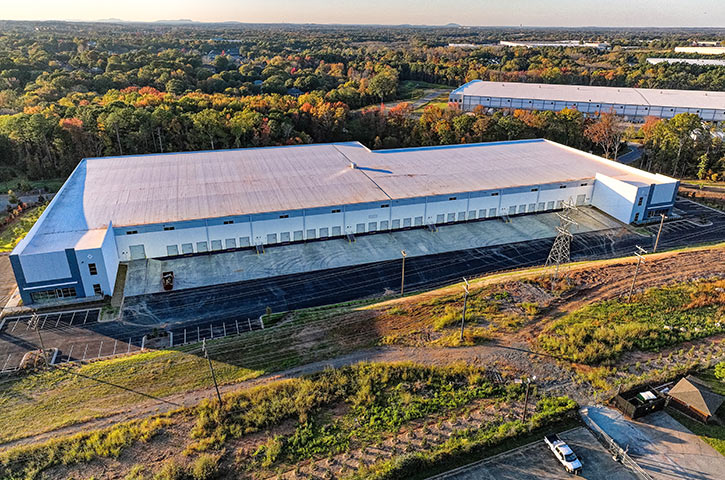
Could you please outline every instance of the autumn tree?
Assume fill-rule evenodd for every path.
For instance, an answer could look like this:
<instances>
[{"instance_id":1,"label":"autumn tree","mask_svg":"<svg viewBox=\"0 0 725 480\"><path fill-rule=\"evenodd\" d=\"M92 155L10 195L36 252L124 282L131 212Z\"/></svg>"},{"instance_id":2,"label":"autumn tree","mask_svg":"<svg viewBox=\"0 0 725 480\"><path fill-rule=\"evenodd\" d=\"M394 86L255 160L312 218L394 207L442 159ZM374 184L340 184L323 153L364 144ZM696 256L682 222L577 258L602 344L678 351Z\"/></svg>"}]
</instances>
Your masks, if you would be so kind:
<instances>
[{"instance_id":1,"label":"autumn tree","mask_svg":"<svg viewBox=\"0 0 725 480\"><path fill-rule=\"evenodd\" d=\"M610 158L617 159L619 148L625 132L625 128L619 117L611 113L603 113L597 121L585 128L584 134L594 143L601 147L606 158Z\"/></svg>"}]
</instances>

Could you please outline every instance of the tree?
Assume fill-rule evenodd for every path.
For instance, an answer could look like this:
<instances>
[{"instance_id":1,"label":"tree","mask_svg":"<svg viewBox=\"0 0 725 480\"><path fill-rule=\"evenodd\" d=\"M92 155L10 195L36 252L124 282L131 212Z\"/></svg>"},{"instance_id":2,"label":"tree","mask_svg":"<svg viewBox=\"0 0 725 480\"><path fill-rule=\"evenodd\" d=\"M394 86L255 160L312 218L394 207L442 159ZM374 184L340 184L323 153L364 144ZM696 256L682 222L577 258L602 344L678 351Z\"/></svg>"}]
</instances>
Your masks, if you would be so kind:
<instances>
[{"instance_id":1,"label":"tree","mask_svg":"<svg viewBox=\"0 0 725 480\"><path fill-rule=\"evenodd\" d=\"M676 115L666 123L667 128L670 133L677 142L677 154L673 164L672 175L676 177L678 172L679 165L683 150L688 143L692 143L692 135L695 130L700 127L702 122L699 116L695 114L684 113Z\"/></svg>"},{"instance_id":2,"label":"tree","mask_svg":"<svg viewBox=\"0 0 725 480\"><path fill-rule=\"evenodd\" d=\"M600 116L598 121L590 125L585 129L584 134L594 143L601 147L606 158L610 158L610 153L612 154L612 158L616 160L621 142L625 132L625 129L620 119L612 113L605 113Z\"/></svg>"},{"instance_id":3,"label":"tree","mask_svg":"<svg viewBox=\"0 0 725 480\"><path fill-rule=\"evenodd\" d=\"M386 68L381 71L371 78L367 86L368 93L380 98L381 102L386 98L390 98L396 93L398 85L398 72L391 68Z\"/></svg>"},{"instance_id":4,"label":"tree","mask_svg":"<svg viewBox=\"0 0 725 480\"><path fill-rule=\"evenodd\" d=\"M8 203L11 205L18 205L20 202L19 198L15 193L13 190L8 190L7 195L8 193Z\"/></svg>"}]
</instances>

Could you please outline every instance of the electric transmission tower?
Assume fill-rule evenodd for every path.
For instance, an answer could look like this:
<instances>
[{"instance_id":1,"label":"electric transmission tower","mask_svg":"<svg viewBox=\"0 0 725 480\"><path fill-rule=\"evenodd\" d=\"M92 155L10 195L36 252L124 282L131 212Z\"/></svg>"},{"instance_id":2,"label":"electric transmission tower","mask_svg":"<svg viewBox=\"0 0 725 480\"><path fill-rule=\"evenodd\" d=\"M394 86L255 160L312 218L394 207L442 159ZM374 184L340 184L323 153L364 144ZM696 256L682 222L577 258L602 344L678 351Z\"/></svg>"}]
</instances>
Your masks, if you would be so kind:
<instances>
[{"instance_id":1,"label":"electric transmission tower","mask_svg":"<svg viewBox=\"0 0 725 480\"><path fill-rule=\"evenodd\" d=\"M575 204L570 200L562 205L562 211L557 213L561 223L556 227L557 235L555 239L546 262L545 267L554 266L554 271L551 285L553 292L559 277L560 265L570 262L570 246L573 236L570 230L570 226L579 224L571 217L577 210Z\"/></svg>"}]
</instances>

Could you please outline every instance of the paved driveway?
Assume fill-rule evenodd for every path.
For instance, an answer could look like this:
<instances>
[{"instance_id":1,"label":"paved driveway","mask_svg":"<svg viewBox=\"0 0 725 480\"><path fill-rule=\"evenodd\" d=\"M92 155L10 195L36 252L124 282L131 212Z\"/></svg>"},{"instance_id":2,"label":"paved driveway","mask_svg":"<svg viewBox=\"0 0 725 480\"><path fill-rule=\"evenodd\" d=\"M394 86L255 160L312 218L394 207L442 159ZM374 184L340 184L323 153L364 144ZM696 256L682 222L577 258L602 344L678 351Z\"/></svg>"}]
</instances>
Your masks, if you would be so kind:
<instances>
[{"instance_id":1,"label":"paved driveway","mask_svg":"<svg viewBox=\"0 0 725 480\"><path fill-rule=\"evenodd\" d=\"M433 478L435 479L478 480L522 480L555 479L568 480L575 478L564 470L542 440L541 441L501 454L468 467L464 467ZM610 455L586 428L581 427L559 434L582 460L583 467L581 478L593 480L633 480L638 479L632 472L619 463L614 461Z\"/></svg>"},{"instance_id":2,"label":"paved driveway","mask_svg":"<svg viewBox=\"0 0 725 480\"><path fill-rule=\"evenodd\" d=\"M628 448L628 452L635 462L655 480L679 480L683 479L702 480L725 480L725 458L665 412L656 412L636 421L628 421L617 411L604 407L586 407L587 415L609 435L622 448Z\"/></svg>"}]
</instances>

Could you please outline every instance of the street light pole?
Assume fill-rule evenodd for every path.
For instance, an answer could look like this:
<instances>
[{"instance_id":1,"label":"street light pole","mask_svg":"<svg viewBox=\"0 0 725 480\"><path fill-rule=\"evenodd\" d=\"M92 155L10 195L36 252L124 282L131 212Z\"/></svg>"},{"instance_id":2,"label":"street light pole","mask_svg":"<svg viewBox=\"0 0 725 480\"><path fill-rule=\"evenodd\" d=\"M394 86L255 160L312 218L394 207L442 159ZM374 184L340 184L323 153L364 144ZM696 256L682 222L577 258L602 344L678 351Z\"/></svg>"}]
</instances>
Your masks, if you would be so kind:
<instances>
[{"instance_id":1,"label":"street light pole","mask_svg":"<svg viewBox=\"0 0 725 480\"><path fill-rule=\"evenodd\" d=\"M407 254L405 250L401 250L402 257L402 261L401 282L401 298L404 294L405 271L405 261Z\"/></svg>"},{"instance_id":2,"label":"street light pole","mask_svg":"<svg viewBox=\"0 0 725 480\"><path fill-rule=\"evenodd\" d=\"M212 363L207 351L205 339L203 339L202 346L202 350L206 359L208 360L208 364L210 369L213 381L216 391L220 408L222 407L222 401L220 393Z\"/></svg>"},{"instance_id":3,"label":"street light pole","mask_svg":"<svg viewBox=\"0 0 725 480\"><path fill-rule=\"evenodd\" d=\"M525 403L523 412L522 421L526 421L528 402L531 382L536 380L536 376L531 377L533 378L527 378L526 382L526 386Z\"/></svg>"},{"instance_id":4,"label":"street light pole","mask_svg":"<svg viewBox=\"0 0 725 480\"><path fill-rule=\"evenodd\" d=\"M41 349L41 352L43 355L46 366L50 366L50 363L44 345L40 331L39 324L39 319L38 315L34 313L29 322L30 326L35 330L38 336Z\"/></svg>"},{"instance_id":5,"label":"street light pole","mask_svg":"<svg viewBox=\"0 0 725 480\"><path fill-rule=\"evenodd\" d=\"M662 214L661 215L661 220L658 231L655 243L653 250L653 253L656 253L658 246L659 241L663 226L663 223L666 217L664 213Z\"/></svg>"},{"instance_id":6,"label":"street light pole","mask_svg":"<svg viewBox=\"0 0 725 480\"><path fill-rule=\"evenodd\" d=\"M638 258L631 286L629 291L627 303L630 303L633 293L633 291L638 274L641 263L644 261L642 254L647 254L646 250L641 247L637 245L636 248L639 250L635 254Z\"/></svg>"},{"instance_id":7,"label":"street light pole","mask_svg":"<svg viewBox=\"0 0 725 480\"><path fill-rule=\"evenodd\" d=\"M463 341L466 312L467 302L467 298L469 294L469 284L465 278L463 278L464 284L464 300L463 304L462 317L460 334L460 338L461 342Z\"/></svg>"}]
</instances>

